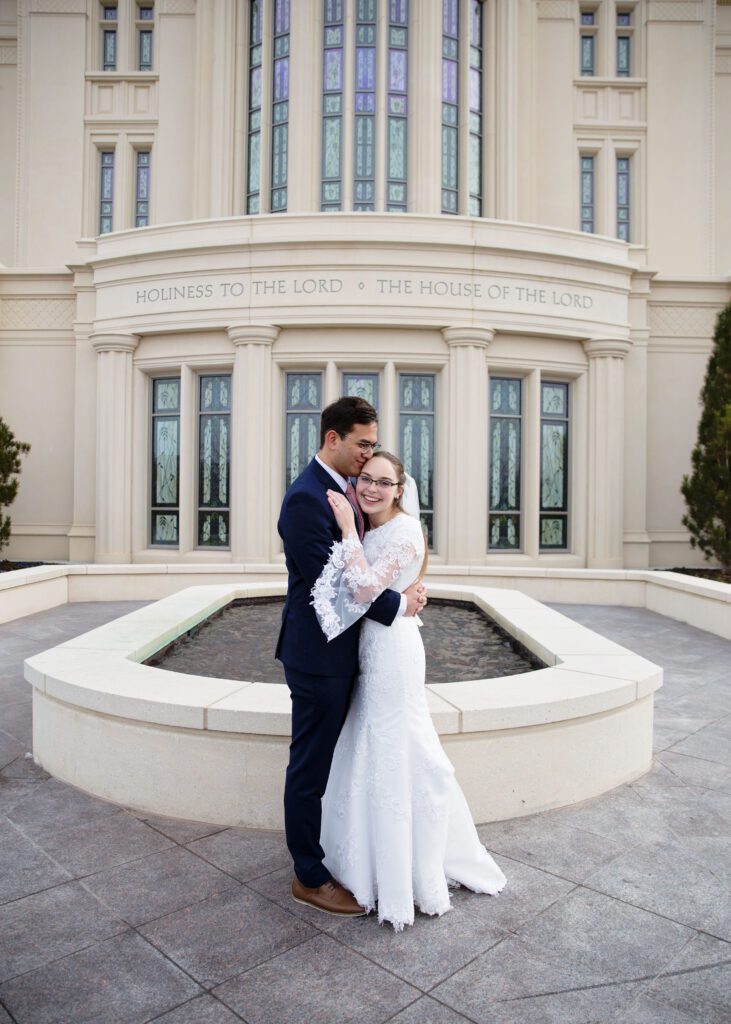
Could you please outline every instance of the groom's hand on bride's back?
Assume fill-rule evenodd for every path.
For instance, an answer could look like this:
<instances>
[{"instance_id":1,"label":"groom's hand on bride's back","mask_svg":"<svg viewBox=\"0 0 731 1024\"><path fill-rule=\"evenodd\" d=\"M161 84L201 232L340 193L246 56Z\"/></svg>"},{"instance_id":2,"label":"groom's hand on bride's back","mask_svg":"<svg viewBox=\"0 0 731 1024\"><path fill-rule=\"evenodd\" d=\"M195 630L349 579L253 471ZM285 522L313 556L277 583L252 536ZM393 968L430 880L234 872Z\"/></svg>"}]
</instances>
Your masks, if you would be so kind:
<instances>
[{"instance_id":1,"label":"groom's hand on bride's back","mask_svg":"<svg viewBox=\"0 0 731 1024\"><path fill-rule=\"evenodd\" d=\"M407 617L416 615L422 610L426 603L426 588L421 580L418 580L403 592L407 599L406 609L403 614Z\"/></svg>"}]
</instances>

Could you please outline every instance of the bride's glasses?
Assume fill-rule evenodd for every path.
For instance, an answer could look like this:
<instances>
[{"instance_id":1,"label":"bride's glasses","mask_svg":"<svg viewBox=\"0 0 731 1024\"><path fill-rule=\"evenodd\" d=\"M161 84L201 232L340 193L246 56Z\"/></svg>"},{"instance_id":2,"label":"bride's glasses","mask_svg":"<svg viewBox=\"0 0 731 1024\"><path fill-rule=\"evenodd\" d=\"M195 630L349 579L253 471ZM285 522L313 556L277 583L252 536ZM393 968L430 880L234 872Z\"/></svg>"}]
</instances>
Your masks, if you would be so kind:
<instances>
[{"instance_id":1,"label":"bride's glasses","mask_svg":"<svg viewBox=\"0 0 731 1024\"><path fill-rule=\"evenodd\" d=\"M398 481L394 481L386 479L374 479L365 473L361 473L358 479L367 488L374 484L377 489L385 491L389 490L392 487L398 486Z\"/></svg>"}]
</instances>

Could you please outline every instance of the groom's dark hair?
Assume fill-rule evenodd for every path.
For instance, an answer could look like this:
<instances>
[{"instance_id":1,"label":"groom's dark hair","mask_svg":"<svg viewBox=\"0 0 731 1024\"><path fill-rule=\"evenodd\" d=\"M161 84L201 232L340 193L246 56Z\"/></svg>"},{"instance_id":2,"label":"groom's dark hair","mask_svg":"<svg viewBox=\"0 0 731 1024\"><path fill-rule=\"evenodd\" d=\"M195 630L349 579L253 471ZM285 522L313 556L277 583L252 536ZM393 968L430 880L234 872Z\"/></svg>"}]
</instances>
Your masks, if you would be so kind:
<instances>
[{"instance_id":1,"label":"groom's dark hair","mask_svg":"<svg viewBox=\"0 0 731 1024\"><path fill-rule=\"evenodd\" d=\"M320 447L324 445L327 432L334 429L342 439L349 433L357 423L365 425L376 422L378 418L375 408L363 398L356 396L343 396L323 410L321 418Z\"/></svg>"}]
</instances>

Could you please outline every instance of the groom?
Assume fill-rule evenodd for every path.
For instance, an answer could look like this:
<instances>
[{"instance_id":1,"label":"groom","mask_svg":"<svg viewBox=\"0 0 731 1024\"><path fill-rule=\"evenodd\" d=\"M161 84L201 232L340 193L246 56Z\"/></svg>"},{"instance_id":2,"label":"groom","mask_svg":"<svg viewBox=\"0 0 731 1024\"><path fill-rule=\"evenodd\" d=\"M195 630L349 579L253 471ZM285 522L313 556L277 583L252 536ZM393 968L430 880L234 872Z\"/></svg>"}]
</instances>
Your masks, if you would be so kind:
<instances>
[{"instance_id":1,"label":"groom","mask_svg":"<svg viewBox=\"0 0 731 1024\"><path fill-rule=\"evenodd\" d=\"M356 524L363 522L350 478L358 475L377 447L377 412L367 401L357 397L343 397L322 411L320 451L289 488L283 502L277 528L283 540L288 576L288 588L275 657L283 663L292 701L292 740L285 784L284 805L287 844L294 861L295 878L292 885L293 899L324 911L345 916L359 916L365 912L350 892L333 880L323 863L324 853L320 845L321 807L336 743L344 720L358 668L359 628L357 624L327 643L311 604L311 589L329 558L331 546L342 537L327 499L327 489L340 488L356 508ZM418 581L402 594L388 590L375 600L365 615L388 627L399 614L415 615L426 602L424 586Z\"/></svg>"}]
</instances>

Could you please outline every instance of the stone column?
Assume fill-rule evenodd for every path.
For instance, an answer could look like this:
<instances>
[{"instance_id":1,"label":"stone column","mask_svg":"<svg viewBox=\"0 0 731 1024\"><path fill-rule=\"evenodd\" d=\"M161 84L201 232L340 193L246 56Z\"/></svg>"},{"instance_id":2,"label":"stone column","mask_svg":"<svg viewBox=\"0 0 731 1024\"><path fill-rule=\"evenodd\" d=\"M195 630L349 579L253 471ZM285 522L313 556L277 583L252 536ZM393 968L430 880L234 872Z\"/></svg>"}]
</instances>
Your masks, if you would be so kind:
<instances>
[{"instance_id":1,"label":"stone column","mask_svg":"<svg viewBox=\"0 0 731 1024\"><path fill-rule=\"evenodd\" d=\"M126 563L131 561L132 543L132 419L133 353L139 341L136 335L121 332L92 334L90 338L92 347L97 353L96 490L96 561L106 563Z\"/></svg>"},{"instance_id":2,"label":"stone column","mask_svg":"<svg viewBox=\"0 0 731 1024\"><path fill-rule=\"evenodd\" d=\"M447 542L446 561L450 564L482 564L487 551L488 409L486 351L495 334L492 329L473 327L451 327L443 329L442 334L449 348L447 458L445 467L447 486Z\"/></svg>"},{"instance_id":3,"label":"stone column","mask_svg":"<svg viewBox=\"0 0 731 1024\"><path fill-rule=\"evenodd\" d=\"M594 338L583 343L589 359L587 526L587 566L591 568L623 568L624 486L624 360L631 347L630 340L619 338Z\"/></svg>"},{"instance_id":4,"label":"stone column","mask_svg":"<svg viewBox=\"0 0 731 1024\"><path fill-rule=\"evenodd\" d=\"M497 38L496 61L496 121L495 148L497 156L496 169L496 217L507 220L515 220L518 215L518 203L517 186L519 174L518 159L518 148L519 134L516 126L521 122L518 113L518 83L522 65L518 58L519 48L519 4L512 0L498 0L496 12L496 32Z\"/></svg>"},{"instance_id":5,"label":"stone column","mask_svg":"<svg viewBox=\"0 0 731 1024\"><path fill-rule=\"evenodd\" d=\"M281 475L280 459L272 452L271 435L272 377L271 366L271 348L279 333L279 328L271 325L229 325L228 335L235 348L232 391L231 543L233 562L261 563L270 561L269 540L271 535L272 495L275 491L274 483Z\"/></svg>"}]
</instances>

